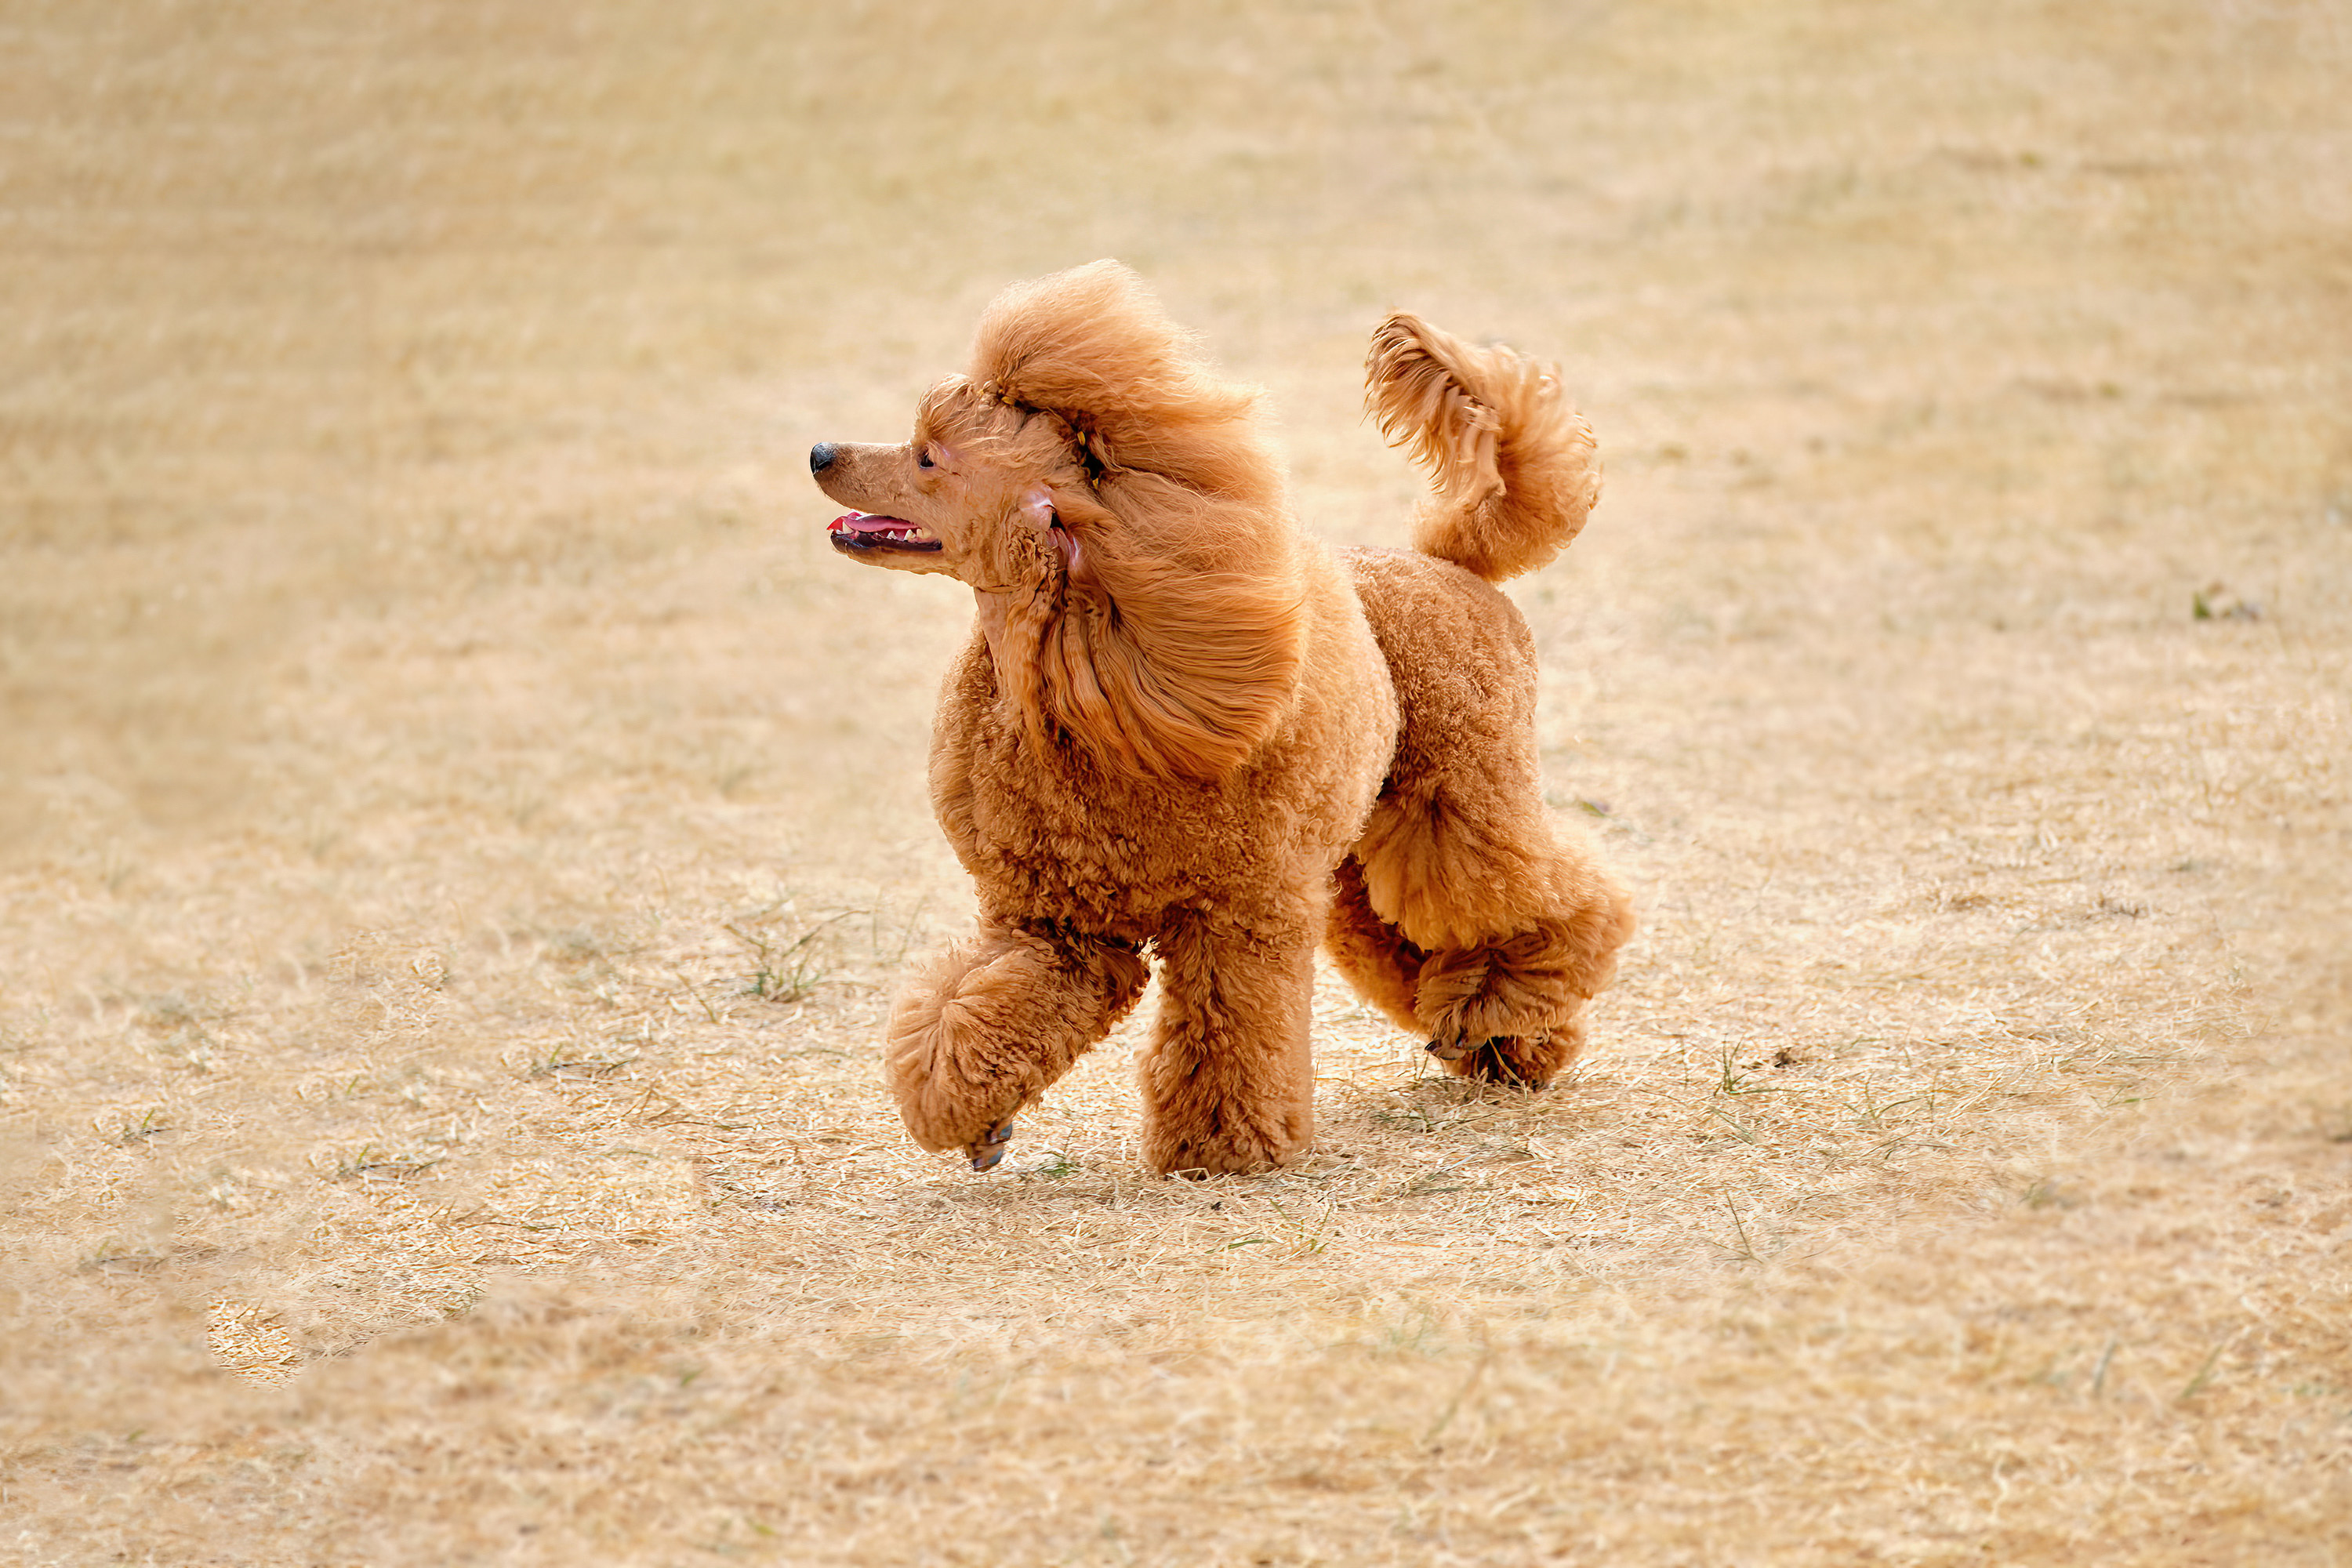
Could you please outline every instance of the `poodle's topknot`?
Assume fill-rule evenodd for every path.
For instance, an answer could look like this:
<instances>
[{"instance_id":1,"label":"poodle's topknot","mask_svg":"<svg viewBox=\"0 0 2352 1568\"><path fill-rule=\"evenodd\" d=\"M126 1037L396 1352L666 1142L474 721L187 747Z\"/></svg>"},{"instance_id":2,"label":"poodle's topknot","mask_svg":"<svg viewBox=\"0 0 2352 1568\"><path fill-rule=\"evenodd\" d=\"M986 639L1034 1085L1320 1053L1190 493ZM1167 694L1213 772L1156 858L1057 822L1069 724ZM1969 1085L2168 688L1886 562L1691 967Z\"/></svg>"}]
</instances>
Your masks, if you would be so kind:
<instances>
[{"instance_id":1,"label":"poodle's topknot","mask_svg":"<svg viewBox=\"0 0 2352 1568\"><path fill-rule=\"evenodd\" d=\"M1171 322L1139 276L1116 260L1104 259L1006 289L989 305L976 331L967 381L984 398L1055 414L1086 437L1095 455L1108 466L1156 473L1190 490L1235 500L1277 505L1279 465L1258 424L1258 389L1225 383L1213 374L1194 335Z\"/></svg>"}]
</instances>

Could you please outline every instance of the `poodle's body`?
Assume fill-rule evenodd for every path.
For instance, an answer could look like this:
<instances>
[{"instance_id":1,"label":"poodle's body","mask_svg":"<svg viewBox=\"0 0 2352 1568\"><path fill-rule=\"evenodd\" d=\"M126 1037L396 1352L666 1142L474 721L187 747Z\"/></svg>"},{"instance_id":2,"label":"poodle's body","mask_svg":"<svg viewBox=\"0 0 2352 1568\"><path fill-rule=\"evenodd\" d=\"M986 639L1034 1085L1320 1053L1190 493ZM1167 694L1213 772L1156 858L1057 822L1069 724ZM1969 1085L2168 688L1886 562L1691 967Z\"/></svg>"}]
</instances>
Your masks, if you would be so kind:
<instances>
[{"instance_id":1,"label":"poodle's body","mask_svg":"<svg viewBox=\"0 0 2352 1568\"><path fill-rule=\"evenodd\" d=\"M1606 984L1631 925L1630 902L1579 836L1563 834L1542 805L1533 728L1537 660L1525 623L1489 582L1541 563L1573 537L1598 490L1591 436L1540 371L1502 350L1471 350L1402 315L1374 341L1371 399L1385 429L1415 446L1440 482L1413 551L1333 551L1298 532L1255 417L1255 394L1213 382L1129 272L1099 262L1006 292L982 319L971 374L933 389L907 447L818 446L811 464L827 495L859 510L832 525L836 549L882 564L952 574L976 589L976 629L942 689L929 775L937 816L980 891L981 925L904 990L889 1025L887 1075L916 1141L993 1164L1018 1113L1131 1008L1156 958L1165 994L1142 1074L1148 1107L1143 1157L1161 1172L1234 1172L1281 1163L1310 1140L1312 951L1326 944L1354 986L1460 1074L1540 1087L1582 1047L1584 1003Z\"/></svg>"}]
</instances>

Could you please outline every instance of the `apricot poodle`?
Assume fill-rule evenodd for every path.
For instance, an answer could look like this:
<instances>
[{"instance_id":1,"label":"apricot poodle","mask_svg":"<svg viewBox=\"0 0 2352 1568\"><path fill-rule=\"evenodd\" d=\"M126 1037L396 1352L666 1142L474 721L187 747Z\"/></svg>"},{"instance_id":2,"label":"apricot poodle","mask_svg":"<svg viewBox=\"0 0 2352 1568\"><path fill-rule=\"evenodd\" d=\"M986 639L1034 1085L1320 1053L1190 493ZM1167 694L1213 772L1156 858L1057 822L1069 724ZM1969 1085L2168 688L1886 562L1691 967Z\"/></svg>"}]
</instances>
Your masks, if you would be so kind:
<instances>
[{"instance_id":1,"label":"apricot poodle","mask_svg":"<svg viewBox=\"0 0 2352 1568\"><path fill-rule=\"evenodd\" d=\"M1147 1108L1141 1154L1159 1172L1193 1174L1258 1170L1296 1156L1312 1137L1310 1002L1318 942L1358 990L1462 1077L1543 1087L1584 1047L1586 1004L1608 984L1633 924L1630 900L1583 837L1544 807L1533 728L1538 666L1528 628L1494 583L1543 564L1576 536L1599 492L1595 441L1547 369L1503 348L1473 348L1402 312L1373 335L1368 406L1433 478L1412 551L1328 548L1297 527L1254 389L1221 383L1129 269L1104 260L1009 289L982 315L968 370L925 395L906 445L818 444L810 465L824 494L854 510L829 525L838 552L877 565L952 575L974 590L976 624L939 700L929 775L936 816L979 889L980 924L905 986L887 1026L887 1076L914 1140L989 1168L1002 1157L1016 1117L1133 1006L1155 962L1164 993L1140 1075Z\"/></svg>"}]
</instances>

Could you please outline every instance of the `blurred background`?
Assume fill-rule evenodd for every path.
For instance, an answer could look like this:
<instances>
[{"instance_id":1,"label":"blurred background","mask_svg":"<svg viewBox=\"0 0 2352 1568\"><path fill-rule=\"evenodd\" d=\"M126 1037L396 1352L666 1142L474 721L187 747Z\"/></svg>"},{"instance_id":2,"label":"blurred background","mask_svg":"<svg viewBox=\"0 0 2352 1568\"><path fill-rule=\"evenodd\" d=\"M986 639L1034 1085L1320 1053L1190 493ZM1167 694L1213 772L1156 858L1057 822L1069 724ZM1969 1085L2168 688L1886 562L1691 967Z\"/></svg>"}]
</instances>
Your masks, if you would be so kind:
<instances>
[{"instance_id":1,"label":"blurred background","mask_svg":"<svg viewBox=\"0 0 2352 1568\"><path fill-rule=\"evenodd\" d=\"M1601 432L1612 483L1575 620L1640 639L1826 626L1859 658L1926 616L2041 623L2184 617L2207 584L2268 612L2340 615L2352 494L2347 406L2346 22L2327 5L2062 6L1201 5L53 5L17 0L0 20L8 152L0 177L8 375L0 392L0 840L9 857L124 857L189 827L314 835L491 795L562 813L575 762L612 790L685 771L725 798L818 789L828 745L917 717L877 694L928 685L961 618L952 594L836 577L807 547L823 509L798 470L813 438L895 438L913 392L957 364L974 310L1003 282L1107 254L1139 268L1235 374L1276 394L1310 527L1388 541L1413 480L1358 422L1360 342L1391 305L1555 357Z\"/></svg>"}]
</instances>

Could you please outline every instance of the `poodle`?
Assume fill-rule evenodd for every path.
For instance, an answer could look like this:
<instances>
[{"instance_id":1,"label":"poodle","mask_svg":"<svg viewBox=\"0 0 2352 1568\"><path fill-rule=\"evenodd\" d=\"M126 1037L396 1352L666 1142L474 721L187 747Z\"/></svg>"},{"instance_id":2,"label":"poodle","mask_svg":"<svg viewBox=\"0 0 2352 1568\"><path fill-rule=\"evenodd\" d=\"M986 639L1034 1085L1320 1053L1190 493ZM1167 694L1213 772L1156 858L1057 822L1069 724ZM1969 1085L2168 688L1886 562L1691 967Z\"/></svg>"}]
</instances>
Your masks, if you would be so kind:
<instances>
[{"instance_id":1,"label":"poodle","mask_svg":"<svg viewBox=\"0 0 2352 1568\"><path fill-rule=\"evenodd\" d=\"M1544 1087L1585 1045L1585 1005L1609 983L1633 923L1630 898L1585 838L1544 807L1533 728L1538 664L1530 631L1495 583L1547 563L1579 532L1599 492L1595 439L1547 369L1503 347L1474 348L1402 312L1380 326L1368 357L1368 409L1433 479L1411 551L1328 548L1297 527L1255 389L1223 383L1129 268L1102 260L1006 289L982 316L968 370L928 392L905 445L817 444L809 459L819 488L850 512L829 524L839 554L879 566L951 575L974 590L975 625L940 695L928 779L937 818L978 888L979 924L904 986L887 1026L886 1075L915 1142L990 1169L1004 1153L1016 1118L1129 1011L1156 963L1163 994L1139 1078L1147 1107L1140 1155L1157 1172L1194 1175L1265 1170L1299 1154L1312 1138L1311 994L1318 942L1354 987L1461 1078Z\"/></svg>"}]
</instances>

